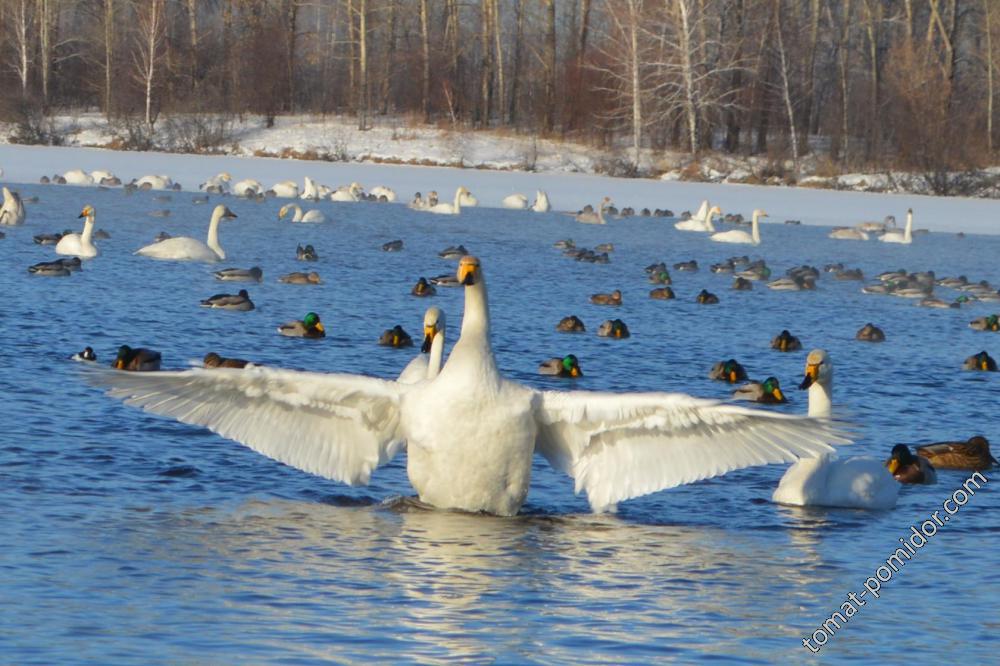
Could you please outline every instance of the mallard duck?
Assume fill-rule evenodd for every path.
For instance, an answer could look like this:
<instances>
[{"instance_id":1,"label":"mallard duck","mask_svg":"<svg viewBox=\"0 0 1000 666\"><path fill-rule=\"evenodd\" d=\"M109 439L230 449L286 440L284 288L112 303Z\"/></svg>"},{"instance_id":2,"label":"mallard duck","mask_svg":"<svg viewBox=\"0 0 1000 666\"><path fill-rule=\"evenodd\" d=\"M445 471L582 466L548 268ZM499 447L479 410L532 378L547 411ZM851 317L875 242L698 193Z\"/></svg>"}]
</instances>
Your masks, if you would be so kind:
<instances>
[{"instance_id":1,"label":"mallard duck","mask_svg":"<svg viewBox=\"0 0 1000 666\"><path fill-rule=\"evenodd\" d=\"M734 359L724 360L714 364L708 375L709 379L725 381L732 384L741 381L746 381L748 376L744 367L739 362Z\"/></svg>"},{"instance_id":2,"label":"mallard duck","mask_svg":"<svg viewBox=\"0 0 1000 666\"><path fill-rule=\"evenodd\" d=\"M261 268L255 266L249 269L228 268L213 272L216 279L222 281L261 282L263 273Z\"/></svg>"},{"instance_id":3,"label":"mallard duck","mask_svg":"<svg viewBox=\"0 0 1000 666\"><path fill-rule=\"evenodd\" d=\"M311 272L307 273L303 272L293 272L280 277L278 282L283 283L294 284L315 285L322 284L320 276L317 272Z\"/></svg>"},{"instance_id":4,"label":"mallard duck","mask_svg":"<svg viewBox=\"0 0 1000 666\"><path fill-rule=\"evenodd\" d=\"M646 266L644 270L646 273L651 275L655 273L667 272L667 268L665 262L658 262Z\"/></svg>"},{"instance_id":5,"label":"mallard duck","mask_svg":"<svg viewBox=\"0 0 1000 666\"><path fill-rule=\"evenodd\" d=\"M736 389L733 395L734 399L745 400L766 404L780 404L788 402L780 388L778 380L774 377L769 377L762 382L757 382L753 381Z\"/></svg>"},{"instance_id":6,"label":"mallard duck","mask_svg":"<svg viewBox=\"0 0 1000 666\"><path fill-rule=\"evenodd\" d=\"M575 242L571 239L561 239L563 240L556 241L553 245L554 248L559 249L569 249L575 247Z\"/></svg>"},{"instance_id":7,"label":"mallard duck","mask_svg":"<svg viewBox=\"0 0 1000 666\"><path fill-rule=\"evenodd\" d=\"M619 306L622 304L622 295L620 290L615 290L610 293L601 293L595 294L590 297L590 301L594 304L600 305Z\"/></svg>"},{"instance_id":8,"label":"mallard duck","mask_svg":"<svg viewBox=\"0 0 1000 666\"><path fill-rule=\"evenodd\" d=\"M653 289L649 292L649 296L651 299L664 300L668 300L675 299L675 294L671 287L666 286Z\"/></svg>"},{"instance_id":9,"label":"mallard duck","mask_svg":"<svg viewBox=\"0 0 1000 666\"><path fill-rule=\"evenodd\" d=\"M396 348L413 347L413 341L410 335L403 329L401 325L397 325L392 328L385 330L379 338L378 343L381 346L386 346Z\"/></svg>"},{"instance_id":10,"label":"mallard duck","mask_svg":"<svg viewBox=\"0 0 1000 666\"><path fill-rule=\"evenodd\" d=\"M282 335L292 337L321 338L325 337L325 329L320 320L319 315L314 312L310 312L305 315L304 320L296 320L280 325L277 330Z\"/></svg>"},{"instance_id":11,"label":"mallard duck","mask_svg":"<svg viewBox=\"0 0 1000 666\"><path fill-rule=\"evenodd\" d=\"M917 447L916 451L917 455L929 460L935 468L944 469L953 469L977 471L988 469L999 463L991 454L988 441L984 436L973 436L966 442L943 442Z\"/></svg>"},{"instance_id":12,"label":"mallard duck","mask_svg":"<svg viewBox=\"0 0 1000 666\"><path fill-rule=\"evenodd\" d=\"M995 372L999 369L996 362L985 350L967 358L962 366L966 370L986 371Z\"/></svg>"},{"instance_id":13,"label":"mallard duck","mask_svg":"<svg viewBox=\"0 0 1000 666\"><path fill-rule=\"evenodd\" d=\"M719 303L719 298L715 295L704 289L700 291L696 298L696 302L700 304L715 304Z\"/></svg>"},{"instance_id":14,"label":"mallard duck","mask_svg":"<svg viewBox=\"0 0 1000 666\"><path fill-rule=\"evenodd\" d=\"M446 259L459 259L469 254L464 245L460 244L457 246L450 246L439 252L438 257Z\"/></svg>"},{"instance_id":15,"label":"mallard duck","mask_svg":"<svg viewBox=\"0 0 1000 666\"><path fill-rule=\"evenodd\" d=\"M67 277L71 275L71 271L58 261L42 262L33 265L28 268L28 272L38 276L49 277Z\"/></svg>"},{"instance_id":16,"label":"mallard duck","mask_svg":"<svg viewBox=\"0 0 1000 666\"><path fill-rule=\"evenodd\" d=\"M429 278L429 282L435 286L450 287L461 287L462 285L457 279L454 274L443 274Z\"/></svg>"},{"instance_id":17,"label":"mallard duck","mask_svg":"<svg viewBox=\"0 0 1000 666\"><path fill-rule=\"evenodd\" d=\"M816 289L815 279L807 275L796 275L792 276L779 278L767 283L768 288L778 291L791 291L812 290Z\"/></svg>"},{"instance_id":18,"label":"mallard duck","mask_svg":"<svg viewBox=\"0 0 1000 666\"><path fill-rule=\"evenodd\" d=\"M956 309L960 308L962 302L961 297L954 302L950 302L934 297L928 297L920 300L917 304L922 307L945 309Z\"/></svg>"},{"instance_id":19,"label":"mallard duck","mask_svg":"<svg viewBox=\"0 0 1000 666\"><path fill-rule=\"evenodd\" d=\"M652 284L669 285L673 283L669 272L665 269L661 270L658 270L649 274L649 282Z\"/></svg>"},{"instance_id":20,"label":"mallard duck","mask_svg":"<svg viewBox=\"0 0 1000 666\"><path fill-rule=\"evenodd\" d=\"M753 282L743 277L735 277L734 281L732 285L732 289L735 290L748 291L753 289Z\"/></svg>"},{"instance_id":21,"label":"mallard duck","mask_svg":"<svg viewBox=\"0 0 1000 666\"><path fill-rule=\"evenodd\" d=\"M237 358L225 358L214 352L208 352L203 359L203 366L206 368L245 368L249 363L249 361Z\"/></svg>"},{"instance_id":22,"label":"mallard duck","mask_svg":"<svg viewBox=\"0 0 1000 666\"><path fill-rule=\"evenodd\" d=\"M576 315L570 315L560 320L556 327L556 330L562 332L570 332L574 333L581 332L585 332L585 325Z\"/></svg>"},{"instance_id":23,"label":"mallard duck","mask_svg":"<svg viewBox=\"0 0 1000 666\"><path fill-rule=\"evenodd\" d=\"M864 281L864 275L860 268L856 269L845 269L839 270L834 273L834 279L842 281Z\"/></svg>"},{"instance_id":24,"label":"mallard duck","mask_svg":"<svg viewBox=\"0 0 1000 666\"><path fill-rule=\"evenodd\" d=\"M403 250L403 242L400 238L396 240L391 241L384 243L381 247L382 251L389 252L397 252Z\"/></svg>"},{"instance_id":25,"label":"mallard duck","mask_svg":"<svg viewBox=\"0 0 1000 666\"><path fill-rule=\"evenodd\" d=\"M856 333L856 339L860 341L877 342L885 342L885 335L883 331L869 322Z\"/></svg>"},{"instance_id":26,"label":"mallard duck","mask_svg":"<svg viewBox=\"0 0 1000 666\"><path fill-rule=\"evenodd\" d=\"M425 297L434 296L436 293L436 289L430 284L426 278L420 277L414 286L411 291L411 295L418 297Z\"/></svg>"},{"instance_id":27,"label":"mallard duck","mask_svg":"<svg viewBox=\"0 0 1000 666\"><path fill-rule=\"evenodd\" d=\"M610 243L602 243L595 246L595 251L604 253L613 252L615 248L614 244L609 242Z\"/></svg>"},{"instance_id":28,"label":"mallard duck","mask_svg":"<svg viewBox=\"0 0 1000 666\"><path fill-rule=\"evenodd\" d=\"M132 348L126 345L122 345L119 349L115 360L112 365L116 369L128 371L155 371L160 370L161 360L161 356L160 352L144 348Z\"/></svg>"},{"instance_id":29,"label":"mallard duck","mask_svg":"<svg viewBox=\"0 0 1000 666\"><path fill-rule=\"evenodd\" d=\"M249 311L255 309L255 305L250 298L246 289L242 289L236 294L217 294L201 301L201 306L210 308L243 311Z\"/></svg>"},{"instance_id":30,"label":"mallard duck","mask_svg":"<svg viewBox=\"0 0 1000 666\"><path fill-rule=\"evenodd\" d=\"M977 318L969 322L969 326L975 330L996 332L1000 331L1000 317L996 314L986 316Z\"/></svg>"},{"instance_id":31,"label":"mallard duck","mask_svg":"<svg viewBox=\"0 0 1000 666\"><path fill-rule=\"evenodd\" d=\"M733 273L735 269L735 265L728 261L712 264L709 270L714 273Z\"/></svg>"},{"instance_id":32,"label":"mallard duck","mask_svg":"<svg viewBox=\"0 0 1000 666\"><path fill-rule=\"evenodd\" d=\"M318 261L318 255L313 246L310 244L305 246L297 245L296 259L302 261Z\"/></svg>"},{"instance_id":33,"label":"mallard duck","mask_svg":"<svg viewBox=\"0 0 1000 666\"><path fill-rule=\"evenodd\" d=\"M574 378L582 377L583 375L576 356L571 354L561 358L552 358L545 361L539 365L539 374L551 376Z\"/></svg>"},{"instance_id":34,"label":"mallard duck","mask_svg":"<svg viewBox=\"0 0 1000 666\"><path fill-rule=\"evenodd\" d=\"M598 330L598 336L603 337L607 337L619 339L630 338L630 333L626 324L619 318L614 320L607 320L601 324Z\"/></svg>"},{"instance_id":35,"label":"mallard duck","mask_svg":"<svg viewBox=\"0 0 1000 666\"><path fill-rule=\"evenodd\" d=\"M97 356L91 347L87 346L80 352L75 353L71 358L72 360L82 362L97 362Z\"/></svg>"},{"instance_id":36,"label":"mallard duck","mask_svg":"<svg viewBox=\"0 0 1000 666\"><path fill-rule=\"evenodd\" d=\"M771 344L771 348L784 352L796 351L802 349L801 341L787 330L782 330L779 335L772 339Z\"/></svg>"},{"instance_id":37,"label":"mallard duck","mask_svg":"<svg viewBox=\"0 0 1000 666\"><path fill-rule=\"evenodd\" d=\"M699 270L699 266L696 260L690 260L688 261L680 262L673 264L673 269L678 271L695 272Z\"/></svg>"},{"instance_id":38,"label":"mallard duck","mask_svg":"<svg viewBox=\"0 0 1000 666\"><path fill-rule=\"evenodd\" d=\"M891 456L886 462L886 467L896 480L905 484L935 484L937 479L934 467L927 459L913 455L906 444L898 444L893 447Z\"/></svg>"}]
</instances>

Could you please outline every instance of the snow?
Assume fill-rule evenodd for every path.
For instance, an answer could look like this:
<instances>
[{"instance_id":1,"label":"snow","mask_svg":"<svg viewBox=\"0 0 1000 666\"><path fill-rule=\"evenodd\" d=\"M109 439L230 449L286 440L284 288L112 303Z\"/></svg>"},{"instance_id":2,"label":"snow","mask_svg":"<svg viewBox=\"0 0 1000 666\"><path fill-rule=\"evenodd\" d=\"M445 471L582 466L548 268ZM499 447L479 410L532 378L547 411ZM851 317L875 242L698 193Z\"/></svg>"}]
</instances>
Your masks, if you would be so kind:
<instances>
[{"instance_id":1,"label":"snow","mask_svg":"<svg viewBox=\"0 0 1000 666\"><path fill-rule=\"evenodd\" d=\"M748 217L753 208L764 208L776 224L792 218L812 225L849 226L865 220L881 220L890 213L903 220L907 209L913 207L916 228L993 234L1000 233L1000 200L938 197L911 194L884 194L820 189L674 181L663 179L625 179L574 173L542 173L386 164L284 159L220 155L126 152L91 148L0 145L0 163L6 183L37 183L40 176L80 169L89 172L98 169L110 170L125 182L149 174L165 174L190 191L210 177L227 170L235 182L250 177L267 184L289 179L301 183L306 175L333 188L358 181L368 190L379 184L396 190L400 202L408 202L416 191L437 190L446 201L460 184L468 187L484 206L500 207L503 197L520 192L533 199L536 188L548 192L554 210L575 211L588 203L596 205L604 195L610 196L618 207L667 208L676 213L697 209L702 199L708 199L726 212L738 212ZM490 150L485 139L474 146L485 154ZM440 146L440 155L453 148Z\"/></svg>"}]
</instances>

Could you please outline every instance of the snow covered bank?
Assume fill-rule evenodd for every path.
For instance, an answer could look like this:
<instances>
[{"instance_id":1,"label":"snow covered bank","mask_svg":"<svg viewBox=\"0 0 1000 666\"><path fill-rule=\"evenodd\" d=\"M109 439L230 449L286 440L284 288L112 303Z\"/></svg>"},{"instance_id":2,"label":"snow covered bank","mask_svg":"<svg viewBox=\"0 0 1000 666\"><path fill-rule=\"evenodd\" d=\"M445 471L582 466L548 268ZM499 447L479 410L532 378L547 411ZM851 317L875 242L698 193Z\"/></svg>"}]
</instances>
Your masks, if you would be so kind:
<instances>
[{"instance_id":1,"label":"snow covered bank","mask_svg":"<svg viewBox=\"0 0 1000 666\"><path fill-rule=\"evenodd\" d=\"M395 189L401 201L408 201L415 191L437 190L446 201L460 184L470 188L483 206L499 207L502 198L517 191L532 197L536 188L548 191L554 210L576 210L588 203L596 205L604 195L610 196L618 207L667 208L676 212L695 210L705 197L727 212L739 212L747 216L755 207L767 210L772 224L792 219L808 224L832 226L851 225L864 220L880 220L889 213L902 220L908 207L915 209L915 227L941 231L1000 234L1000 200L936 197L908 194L877 194L816 189L615 178L582 174L497 171L388 164L331 162L287 159L129 152L85 148L0 145L0 166L4 171L3 182L38 183L39 177L78 168L88 171L103 169L113 172L125 181L147 174L167 174L189 191L220 171L229 171L234 181L253 177L267 186L289 178L301 182L306 175L333 187L358 181L368 189L381 184Z\"/></svg>"}]
</instances>

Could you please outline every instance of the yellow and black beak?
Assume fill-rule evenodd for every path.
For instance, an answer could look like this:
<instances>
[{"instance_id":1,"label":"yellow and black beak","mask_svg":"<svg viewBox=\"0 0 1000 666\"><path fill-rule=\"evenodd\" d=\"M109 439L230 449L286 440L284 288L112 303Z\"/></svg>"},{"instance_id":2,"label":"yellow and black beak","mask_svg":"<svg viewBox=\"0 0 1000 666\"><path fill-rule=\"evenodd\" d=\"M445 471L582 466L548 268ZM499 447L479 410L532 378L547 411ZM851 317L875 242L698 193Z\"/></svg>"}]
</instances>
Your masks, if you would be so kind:
<instances>
[{"instance_id":1,"label":"yellow and black beak","mask_svg":"<svg viewBox=\"0 0 1000 666\"><path fill-rule=\"evenodd\" d=\"M818 364L807 364L804 378L799 386L800 389L808 389L818 378L819 367Z\"/></svg>"},{"instance_id":2,"label":"yellow and black beak","mask_svg":"<svg viewBox=\"0 0 1000 666\"><path fill-rule=\"evenodd\" d=\"M460 284L464 286L471 286L475 284L478 267L478 265L473 263L466 263L464 262L459 265L457 278Z\"/></svg>"},{"instance_id":3,"label":"yellow and black beak","mask_svg":"<svg viewBox=\"0 0 1000 666\"><path fill-rule=\"evenodd\" d=\"M78 219L87 217L87 209L85 209L78 215Z\"/></svg>"},{"instance_id":4,"label":"yellow and black beak","mask_svg":"<svg viewBox=\"0 0 1000 666\"><path fill-rule=\"evenodd\" d=\"M426 325L424 328L424 340L421 349L421 353L429 353L435 333L435 326L431 325Z\"/></svg>"},{"instance_id":5,"label":"yellow and black beak","mask_svg":"<svg viewBox=\"0 0 1000 666\"><path fill-rule=\"evenodd\" d=\"M782 392L780 388L774 387L772 391L773 398L779 402L785 402L785 397Z\"/></svg>"},{"instance_id":6,"label":"yellow and black beak","mask_svg":"<svg viewBox=\"0 0 1000 666\"><path fill-rule=\"evenodd\" d=\"M890 473L891 474L895 475L900 466L900 462L898 458L892 456L887 464L887 468Z\"/></svg>"}]
</instances>

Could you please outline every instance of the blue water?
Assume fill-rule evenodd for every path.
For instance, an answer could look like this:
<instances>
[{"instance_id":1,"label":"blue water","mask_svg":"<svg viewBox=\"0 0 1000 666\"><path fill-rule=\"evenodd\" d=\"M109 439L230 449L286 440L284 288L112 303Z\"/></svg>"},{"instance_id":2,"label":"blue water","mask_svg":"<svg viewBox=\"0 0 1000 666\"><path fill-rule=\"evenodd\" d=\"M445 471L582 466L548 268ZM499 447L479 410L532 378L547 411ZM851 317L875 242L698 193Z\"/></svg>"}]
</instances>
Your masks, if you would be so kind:
<instances>
[{"instance_id":1,"label":"blue water","mask_svg":"<svg viewBox=\"0 0 1000 666\"><path fill-rule=\"evenodd\" d=\"M90 344L105 363L122 343L160 349L167 367L180 367L210 351L286 367L395 376L414 352L376 347L379 332L397 323L418 335L423 311L432 302L447 311L452 342L461 316L461 290L442 289L429 301L408 295L415 278L454 270L436 251L461 241L482 259L490 289L495 351L505 374L536 387L568 386L534 374L539 360L574 352L587 375L574 388L624 391L669 390L725 399L730 388L705 378L713 361L736 356L756 378L777 375L790 397L789 412L805 412L806 394L796 391L806 354L770 351L769 339L784 328L829 351L836 367L835 409L858 426L851 453L885 456L893 444L996 435L998 376L960 370L964 357L984 349L1000 357L1000 336L969 330L967 320L1000 309L996 303L944 311L919 308L910 300L860 294L859 284L822 277L814 293L732 292L730 276L711 274L708 265L744 249L712 243L656 219L619 220L603 228L582 226L563 216L475 208L456 219L414 213L399 205L322 204L332 223L307 226L275 221L279 202L228 201L240 219L222 225L225 266L263 267L262 285L215 282L207 266L155 262L130 254L161 231L203 237L211 209L179 193L166 205L143 193L25 185L21 193L42 198L29 208L28 224L0 240L0 299L4 405L0 441L0 663L202 663L309 664L326 662L621 663L710 660L761 663L851 659L859 663L943 663L959 655L971 662L994 661L998 611L1000 501L990 481L814 658L801 644L892 553L912 525L927 519L968 475L942 471L939 485L903 488L896 510L885 512L786 508L769 502L783 467L749 469L624 503L616 515L593 516L567 479L536 459L532 490L521 516L504 520L415 507L402 456L375 473L371 486L353 489L294 470L205 431L130 409L85 384L68 355ZM899 267L999 281L1000 237L923 236L910 246L828 241L824 228L765 225L760 248L746 248L776 268L841 261L871 274ZM102 254L68 279L29 276L27 265L54 258L53 249L32 244L32 234L78 227L77 213L90 202L111 239L98 241ZM678 301L650 301L643 266L695 258L703 265L699 273L673 272ZM611 265L581 264L563 257L551 244L566 236L582 245L615 242ZM330 336L321 341L282 338L274 327L311 310L320 313ZM249 314L204 310L199 299L246 286L258 308ZM625 342L600 339L594 333L602 320L624 318L634 336ZM320 288L278 284L278 275L316 268L326 281ZM854 332L869 320L884 328L889 341L879 346L854 341ZM568 313L582 317L589 333L558 335L553 326ZM590 305L591 292L623 290L620 310ZM315 266L295 261L295 244L309 242L322 256ZM693 296L703 287L720 295L719 306L697 306ZM404 252L383 254L381 243L403 238ZM165 206L174 214L163 221L146 213Z\"/></svg>"}]
</instances>

